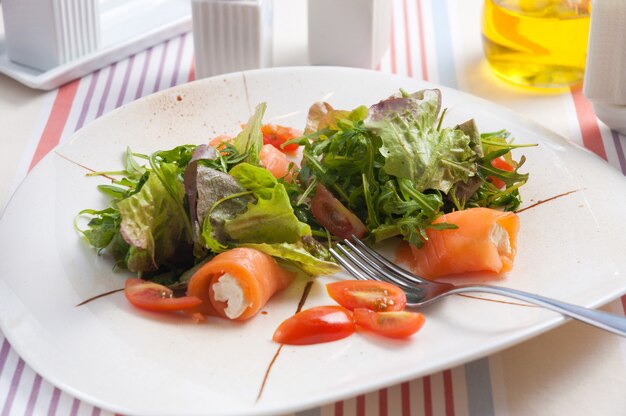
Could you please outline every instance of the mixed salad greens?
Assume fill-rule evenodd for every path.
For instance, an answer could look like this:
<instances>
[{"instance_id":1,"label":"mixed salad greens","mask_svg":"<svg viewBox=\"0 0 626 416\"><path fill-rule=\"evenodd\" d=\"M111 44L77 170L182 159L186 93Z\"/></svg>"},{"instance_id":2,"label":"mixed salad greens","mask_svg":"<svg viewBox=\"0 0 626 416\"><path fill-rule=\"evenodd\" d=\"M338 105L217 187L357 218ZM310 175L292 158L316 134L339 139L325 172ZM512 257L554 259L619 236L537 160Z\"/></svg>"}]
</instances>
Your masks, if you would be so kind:
<instances>
[{"instance_id":1,"label":"mixed salad greens","mask_svg":"<svg viewBox=\"0 0 626 416\"><path fill-rule=\"evenodd\" d=\"M283 146L295 143L302 147L302 166L293 165L293 174L278 179L262 166L260 154L263 145L262 120L266 106L261 103L237 137L217 149L205 144L180 146L146 155L126 151L124 170L105 174L116 177L111 184L98 187L111 198L110 207L101 210L85 209L78 216L89 216L89 223L80 231L93 247L110 253L118 266L172 287L184 287L192 271L218 253L234 247L252 247L273 256L285 266L299 269L311 275L331 274L339 270L329 254L328 247L337 236L361 228L369 239L376 242L398 236L419 248L425 240L427 227L450 228L455 224L431 224L443 213L478 206L514 211L521 203L519 190L529 176L518 171L525 158L517 162L512 159L511 150L521 146L513 144L506 130L481 135L472 119L455 127L442 127L446 110L442 111L440 90L423 90L410 95L403 91L370 107L361 106L350 111L336 110L327 103L316 103L310 109L304 134L287 142ZM325 198L325 204L316 204L316 199Z\"/></svg>"}]
</instances>

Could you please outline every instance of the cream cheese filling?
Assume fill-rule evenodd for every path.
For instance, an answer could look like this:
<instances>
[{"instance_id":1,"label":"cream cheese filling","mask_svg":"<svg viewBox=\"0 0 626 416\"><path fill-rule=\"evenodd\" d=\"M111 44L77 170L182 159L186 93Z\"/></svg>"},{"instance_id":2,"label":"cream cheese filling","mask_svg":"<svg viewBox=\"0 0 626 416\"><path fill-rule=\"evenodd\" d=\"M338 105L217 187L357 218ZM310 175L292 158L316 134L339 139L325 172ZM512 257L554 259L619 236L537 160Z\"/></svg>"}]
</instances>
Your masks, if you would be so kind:
<instances>
[{"instance_id":1,"label":"cream cheese filling","mask_svg":"<svg viewBox=\"0 0 626 416\"><path fill-rule=\"evenodd\" d=\"M246 297L242 287L240 285L238 279L227 273L226 273L219 277L217 282L213 285L214 299L220 302L225 302L227 305L224 312L227 317L231 319L235 319L242 315L245 310L250 306L250 303Z\"/></svg>"},{"instance_id":2,"label":"cream cheese filling","mask_svg":"<svg viewBox=\"0 0 626 416\"><path fill-rule=\"evenodd\" d=\"M497 248L499 254L503 254L507 255L511 253L511 246L509 236L507 232L504 227L497 223L495 223L492 227L490 231L490 239Z\"/></svg>"}]
</instances>

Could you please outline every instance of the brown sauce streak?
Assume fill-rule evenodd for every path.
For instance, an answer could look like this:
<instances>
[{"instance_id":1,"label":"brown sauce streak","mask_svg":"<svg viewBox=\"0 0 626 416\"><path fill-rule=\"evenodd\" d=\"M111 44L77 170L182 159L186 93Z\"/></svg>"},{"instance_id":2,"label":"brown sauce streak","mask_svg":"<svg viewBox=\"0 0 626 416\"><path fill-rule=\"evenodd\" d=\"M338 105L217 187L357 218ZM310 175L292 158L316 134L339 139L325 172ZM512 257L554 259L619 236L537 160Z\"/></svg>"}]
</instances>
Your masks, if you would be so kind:
<instances>
[{"instance_id":1,"label":"brown sauce streak","mask_svg":"<svg viewBox=\"0 0 626 416\"><path fill-rule=\"evenodd\" d=\"M529 206L523 208L516 211L514 212L517 214L540 205L547 202L569 195L576 192L578 192L581 190L573 190L568 192L567 192L548 198L544 200L540 200L537 202Z\"/></svg>"},{"instance_id":2,"label":"brown sauce streak","mask_svg":"<svg viewBox=\"0 0 626 416\"><path fill-rule=\"evenodd\" d=\"M271 370L279 355L284 345L285 344L281 344L277 349L274 355L267 368L256 399L257 403L259 401L263 392ZM308 281L303 291L301 298L299 302L295 314L301 311L311 290L314 281Z\"/></svg>"},{"instance_id":3,"label":"brown sauce streak","mask_svg":"<svg viewBox=\"0 0 626 416\"><path fill-rule=\"evenodd\" d=\"M116 289L94 296L75 305L76 307L81 306L90 302L97 299L116 293L124 290L124 288L119 288L121 289Z\"/></svg>"},{"instance_id":4,"label":"brown sauce streak","mask_svg":"<svg viewBox=\"0 0 626 416\"><path fill-rule=\"evenodd\" d=\"M62 154L55 151L56 154L62 158L80 167L93 173L97 173L97 171L79 163L67 157ZM116 180L112 177L105 174L100 174L100 176L104 177L112 181Z\"/></svg>"}]
</instances>

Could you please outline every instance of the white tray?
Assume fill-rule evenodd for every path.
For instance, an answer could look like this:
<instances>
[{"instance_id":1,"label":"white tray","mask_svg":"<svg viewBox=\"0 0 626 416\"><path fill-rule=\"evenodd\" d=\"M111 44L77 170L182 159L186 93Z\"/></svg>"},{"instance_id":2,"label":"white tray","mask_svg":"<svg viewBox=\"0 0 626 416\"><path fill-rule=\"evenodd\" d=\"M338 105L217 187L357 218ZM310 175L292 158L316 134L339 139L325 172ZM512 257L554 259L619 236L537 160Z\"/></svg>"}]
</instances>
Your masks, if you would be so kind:
<instances>
[{"instance_id":1,"label":"white tray","mask_svg":"<svg viewBox=\"0 0 626 416\"><path fill-rule=\"evenodd\" d=\"M46 90L50 90L149 47L191 30L191 10L189 2L185 0L174 0L151 2L149 7L137 7L138 3L144 4L146 2L122 2L115 0L107 0L103 5L102 18L102 47L96 51L77 59L44 72L10 61L7 55L4 36L0 34L0 72L31 88Z\"/></svg>"}]
</instances>

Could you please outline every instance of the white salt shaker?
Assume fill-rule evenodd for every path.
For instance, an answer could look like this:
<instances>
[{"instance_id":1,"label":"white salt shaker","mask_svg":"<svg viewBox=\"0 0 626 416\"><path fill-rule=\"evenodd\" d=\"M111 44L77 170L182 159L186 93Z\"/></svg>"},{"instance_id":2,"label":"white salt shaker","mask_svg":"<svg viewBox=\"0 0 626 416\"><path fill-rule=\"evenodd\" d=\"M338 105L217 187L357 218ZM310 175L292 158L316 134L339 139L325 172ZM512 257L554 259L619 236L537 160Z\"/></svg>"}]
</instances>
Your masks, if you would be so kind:
<instances>
[{"instance_id":1,"label":"white salt shaker","mask_svg":"<svg viewBox=\"0 0 626 416\"><path fill-rule=\"evenodd\" d=\"M46 71L59 66L97 50L100 44L99 0L3 0L2 4L7 54L11 61L42 71Z\"/></svg>"},{"instance_id":2,"label":"white salt shaker","mask_svg":"<svg viewBox=\"0 0 626 416\"><path fill-rule=\"evenodd\" d=\"M312 65L320 65L346 66L364 68L373 68L377 65L388 48L391 34L392 0L308 0L308 30L309 60Z\"/></svg>"},{"instance_id":3,"label":"white salt shaker","mask_svg":"<svg viewBox=\"0 0 626 416\"><path fill-rule=\"evenodd\" d=\"M272 64L273 27L272 20L272 0L192 0L192 13L193 31L196 66L196 77L202 78L220 74L244 70L268 67Z\"/></svg>"},{"instance_id":4,"label":"white salt shaker","mask_svg":"<svg viewBox=\"0 0 626 416\"><path fill-rule=\"evenodd\" d=\"M626 0L594 0L591 16L591 22L588 51L584 83L584 94L593 104L596 115L611 128L626 135L626 70L624 66L626 60Z\"/></svg>"}]
</instances>

